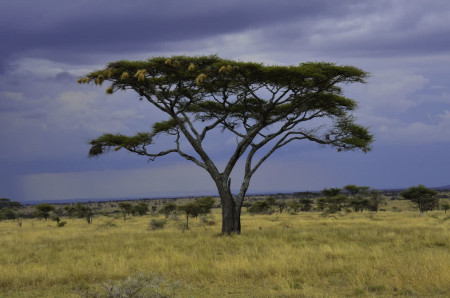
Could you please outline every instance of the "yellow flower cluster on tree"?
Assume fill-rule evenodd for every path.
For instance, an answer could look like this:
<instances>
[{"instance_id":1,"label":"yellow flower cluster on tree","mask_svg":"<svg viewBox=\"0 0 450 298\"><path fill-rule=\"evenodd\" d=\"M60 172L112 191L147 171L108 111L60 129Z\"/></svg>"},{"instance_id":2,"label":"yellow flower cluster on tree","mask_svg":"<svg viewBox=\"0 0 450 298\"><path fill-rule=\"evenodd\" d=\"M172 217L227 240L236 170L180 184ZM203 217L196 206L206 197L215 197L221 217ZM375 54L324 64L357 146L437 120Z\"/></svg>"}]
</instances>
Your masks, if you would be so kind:
<instances>
[{"instance_id":1,"label":"yellow flower cluster on tree","mask_svg":"<svg viewBox=\"0 0 450 298\"><path fill-rule=\"evenodd\" d=\"M230 72L234 69L237 69L237 67L234 67L234 68L230 65L226 65L228 66L223 66L219 69L219 73L226 72Z\"/></svg>"},{"instance_id":2,"label":"yellow flower cluster on tree","mask_svg":"<svg viewBox=\"0 0 450 298\"><path fill-rule=\"evenodd\" d=\"M105 74L107 78L111 78L113 76L114 72L115 71L111 68L108 68L105 73Z\"/></svg>"},{"instance_id":3,"label":"yellow flower cluster on tree","mask_svg":"<svg viewBox=\"0 0 450 298\"><path fill-rule=\"evenodd\" d=\"M165 60L165 64L168 65L170 65L174 67L180 67L180 65L181 65L179 61L175 60L173 61L169 58Z\"/></svg>"},{"instance_id":4,"label":"yellow flower cluster on tree","mask_svg":"<svg viewBox=\"0 0 450 298\"><path fill-rule=\"evenodd\" d=\"M146 70L144 69L140 69L142 70L139 70L135 73L134 77L137 78L138 82L143 81L145 80Z\"/></svg>"},{"instance_id":5,"label":"yellow flower cluster on tree","mask_svg":"<svg viewBox=\"0 0 450 298\"><path fill-rule=\"evenodd\" d=\"M172 66L175 67L179 67L180 66L180 62L176 60L174 62L173 60Z\"/></svg>"},{"instance_id":6,"label":"yellow flower cluster on tree","mask_svg":"<svg viewBox=\"0 0 450 298\"><path fill-rule=\"evenodd\" d=\"M85 84L89 83L91 79L87 77L83 77L85 78L80 78L76 81L80 84Z\"/></svg>"},{"instance_id":7,"label":"yellow flower cluster on tree","mask_svg":"<svg viewBox=\"0 0 450 298\"><path fill-rule=\"evenodd\" d=\"M101 75L97 77L94 81L95 85L97 85L101 86L104 80L104 77Z\"/></svg>"},{"instance_id":8,"label":"yellow flower cluster on tree","mask_svg":"<svg viewBox=\"0 0 450 298\"><path fill-rule=\"evenodd\" d=\"M195 65L192 63L191 63L188 68L189 71L194 71L195 69Z\"/></svg>"},{"instance_id":9,"label":"yellow flower cluster on tree","mask_svg":"<svg viewBox=\"0 0 450 298\"><path fill-rule=\"evenodd\" d=\"M201 85L203 81L207 78L206 74L202 73L198 76L197 76L196 80L196 84L199 85Z\"/></svg>"},{"instance_id":10,"label":"yellow flower cluster on tree","mask_svg":"<svg viewBox=\"0 0 450 298\"><path fill-rule=\"evenodd\" d=\"M129 77L129 73L127 72L123 72L121 76L122 81L123 80L127 80Z\"/></svg>"}]
</instances>

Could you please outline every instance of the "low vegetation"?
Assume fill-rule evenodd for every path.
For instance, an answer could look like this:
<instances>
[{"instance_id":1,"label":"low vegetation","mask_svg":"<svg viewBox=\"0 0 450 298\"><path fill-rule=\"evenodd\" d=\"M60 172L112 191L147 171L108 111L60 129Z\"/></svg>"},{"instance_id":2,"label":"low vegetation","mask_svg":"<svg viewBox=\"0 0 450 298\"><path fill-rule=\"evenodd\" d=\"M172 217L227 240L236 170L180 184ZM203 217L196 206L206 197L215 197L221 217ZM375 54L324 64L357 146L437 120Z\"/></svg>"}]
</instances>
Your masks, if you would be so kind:
<instances>
[{"instance_id":1,"label":"low vegetation","mask_svg":"<svg viewBox=\"0 0 450 298\"><path fill-rule=\"evenodd\" d=\"M422 213L410 210L410 203L406 201L390 201L383 212L346 212L327 213L317 211L294 214L289 212L255 215L244 212L241 219L246 232L239 236L220 236L220 226L213 220L221 217L219 209L213 209L206 222L200 217L189 221L189 230L181 229L185 218L162 214L129 217L124 221L122 215L98 216L92 224L87 224L84 218L66 218L67 225L59 229L54 222L41 219L24 219L21 227L13 220L0 221L0 292L3 297L126 297L127 291L140 291L144 297L389 297L447 297L450 292L450 216L441 210Z\"/></svg>"}]
</instances>

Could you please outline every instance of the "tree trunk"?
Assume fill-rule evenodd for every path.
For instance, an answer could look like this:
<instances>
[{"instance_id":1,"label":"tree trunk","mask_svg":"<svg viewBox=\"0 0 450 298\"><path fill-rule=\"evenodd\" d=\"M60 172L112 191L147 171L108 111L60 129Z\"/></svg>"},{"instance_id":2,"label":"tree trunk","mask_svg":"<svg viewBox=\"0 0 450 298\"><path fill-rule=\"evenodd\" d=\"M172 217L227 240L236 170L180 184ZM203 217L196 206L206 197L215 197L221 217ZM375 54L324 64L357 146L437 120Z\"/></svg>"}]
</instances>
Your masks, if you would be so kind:
<instances>
[{"instance_id":1,"label":"tree trunk","mask_svg":"<svg viewBox=\"0 0 450 298\"><path fill-rule=\"evenodd\" d=\"M228 197L226 198L221 197L222 207L222 234L226 235L237 234L241 234L241 224L240 219L241 207L236 205L236 204L232 197Z\"/></svg>"},{"instance_id":2,"label":"tree trunk","mask_svg":"<svg viewBox=\"0 0 450 298\"><path fill-rule=\"evenodd\" d=\"M231 179L226 175L220 174L213 171L209 171L215 183L220 197L222 208L222 235L241 234L241 223L240 218L243 199L248 188L249 182L251 176L247 177L244 181L241 190L237 196L233 197L231 190Z\"/></svg>"},{"instance_id":3,"label":"tree trunk","mask_svg":"<svg viewBox=\"0 0 450 298\"><path fill-rule=\"evenodd\" d=\"M230 190L230 180L222 180L220 181L216 181L220 183L216 183L221 201L222 209L222 235L241 234L241 229L240 217L242 201L234 198Z\"/></svg>"}]
</instances>

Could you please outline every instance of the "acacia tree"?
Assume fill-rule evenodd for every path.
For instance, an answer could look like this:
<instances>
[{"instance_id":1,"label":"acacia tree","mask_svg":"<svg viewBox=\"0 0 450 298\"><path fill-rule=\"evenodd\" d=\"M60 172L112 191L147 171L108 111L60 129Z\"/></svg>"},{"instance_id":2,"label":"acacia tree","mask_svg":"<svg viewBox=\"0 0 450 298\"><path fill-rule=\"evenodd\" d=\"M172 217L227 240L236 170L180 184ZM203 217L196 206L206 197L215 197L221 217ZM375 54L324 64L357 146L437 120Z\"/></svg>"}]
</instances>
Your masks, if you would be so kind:
<instances>
[{"instance_id":1,"label":"acacia tree","mask_svg":"<svg viewBox=\"0 0 450 298\"><path fill-rule=\"evenodd\" d=\"M207 171L216 185L222 205L222 234L241 233L240 213L243 201L252 177L264 161L276 151L294 141L307 140L346 151L360 149L366 152L370 150L372 136L366 128L355 123L351 113L357 106L356 102L342 95L342 85L346 83L363 82L368 74L353 66L338 66L332 63L314 62L303 63L297 66L268 66L257 63L228 60L213 56L190 57L175 56L170 58L162 57L153 58L146 61L120 61L111 63L104 69L93 72L79 79L78 83L93 83L100 86L105 80L111 83L105 93L112 94L121 90L133 90L143 99L168 116L167 120L154 123L151 131L129 136L118 134L105 134L90 141L90 157L98 156L110 150L125 150L154 159L172 153L176 153ZM205 145L216 130L235 135L236 144L222 169L213 160ZM165 150L153 152L150 147L157 135L166 135L174 139L174 146ZM242 180L237 182L235 188L239 190L233 196L230 176L240 159L245 159ZM180 145L182 141L188 143L192 150L187 151Z\"/></svg>"},{"instance_id":2,"label":"acacia tree","mask_svg":"<svg viewBox=\"0 0 450 298\"><path fill-rule=\"evenodd\" d=\"M50 211L51 212L55 210L55 206L52 205L47 203L43 203L35 206L36 213L38 217L43 217L46 221L50 215Z\"/></svg>"},{"instance_id":3,"label":"acacia tree","mask_svg":"<svg viewBox=\"0 0 450 298\"><path fill-rule=\"evenodd\" d=\"M409 200L416 205L419 209L420 213L432 210L438 206L439 202L438 198L436 196L437 192L433 190L422 185L417 185L419 186L407 188L409 189L400 193L400 194L404 199Z\"/></svg>"}]
</instances>

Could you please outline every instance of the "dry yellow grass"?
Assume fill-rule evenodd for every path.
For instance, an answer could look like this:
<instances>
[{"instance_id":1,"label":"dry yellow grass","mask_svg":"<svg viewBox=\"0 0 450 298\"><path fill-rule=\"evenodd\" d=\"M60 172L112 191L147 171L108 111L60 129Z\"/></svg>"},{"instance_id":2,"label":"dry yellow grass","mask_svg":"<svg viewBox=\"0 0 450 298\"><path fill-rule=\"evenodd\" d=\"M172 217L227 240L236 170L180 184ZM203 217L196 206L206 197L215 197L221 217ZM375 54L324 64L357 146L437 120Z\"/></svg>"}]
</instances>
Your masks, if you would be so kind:
<instances>
[{"instance_id":1,"label":"dry yellow grass","mask_svg":"<svg viewBox=\"0 0 450 298\"><path fill-rule=\"evenodd\" d=\"M450 215L435 211L422 215L416 212L386 212L373 213L345 213L324 217L317 213L259 215L253 216L244 214L242 219L243 235L228 237L218 236L220 225L208 226L197 220L191 220L191 229L184 232L177 227L185 220L169 221L163 230L148 230L150 220L164 217L136 217L126 221L105 217L95 218L92 226L80 219L69 219L65 227L57 229L55 221L24 220L22 228L12 221L0 221L0 297L77 297L85 290L102 293L101 283L121 280L139 273L154 273L164 278L170 284L178 284L171 292L178 297L377 297L403 296L426 297L448 297L450 293ZM214 213L216 222L220 222L220 213Z\"/></svg>"}]
</instances>

